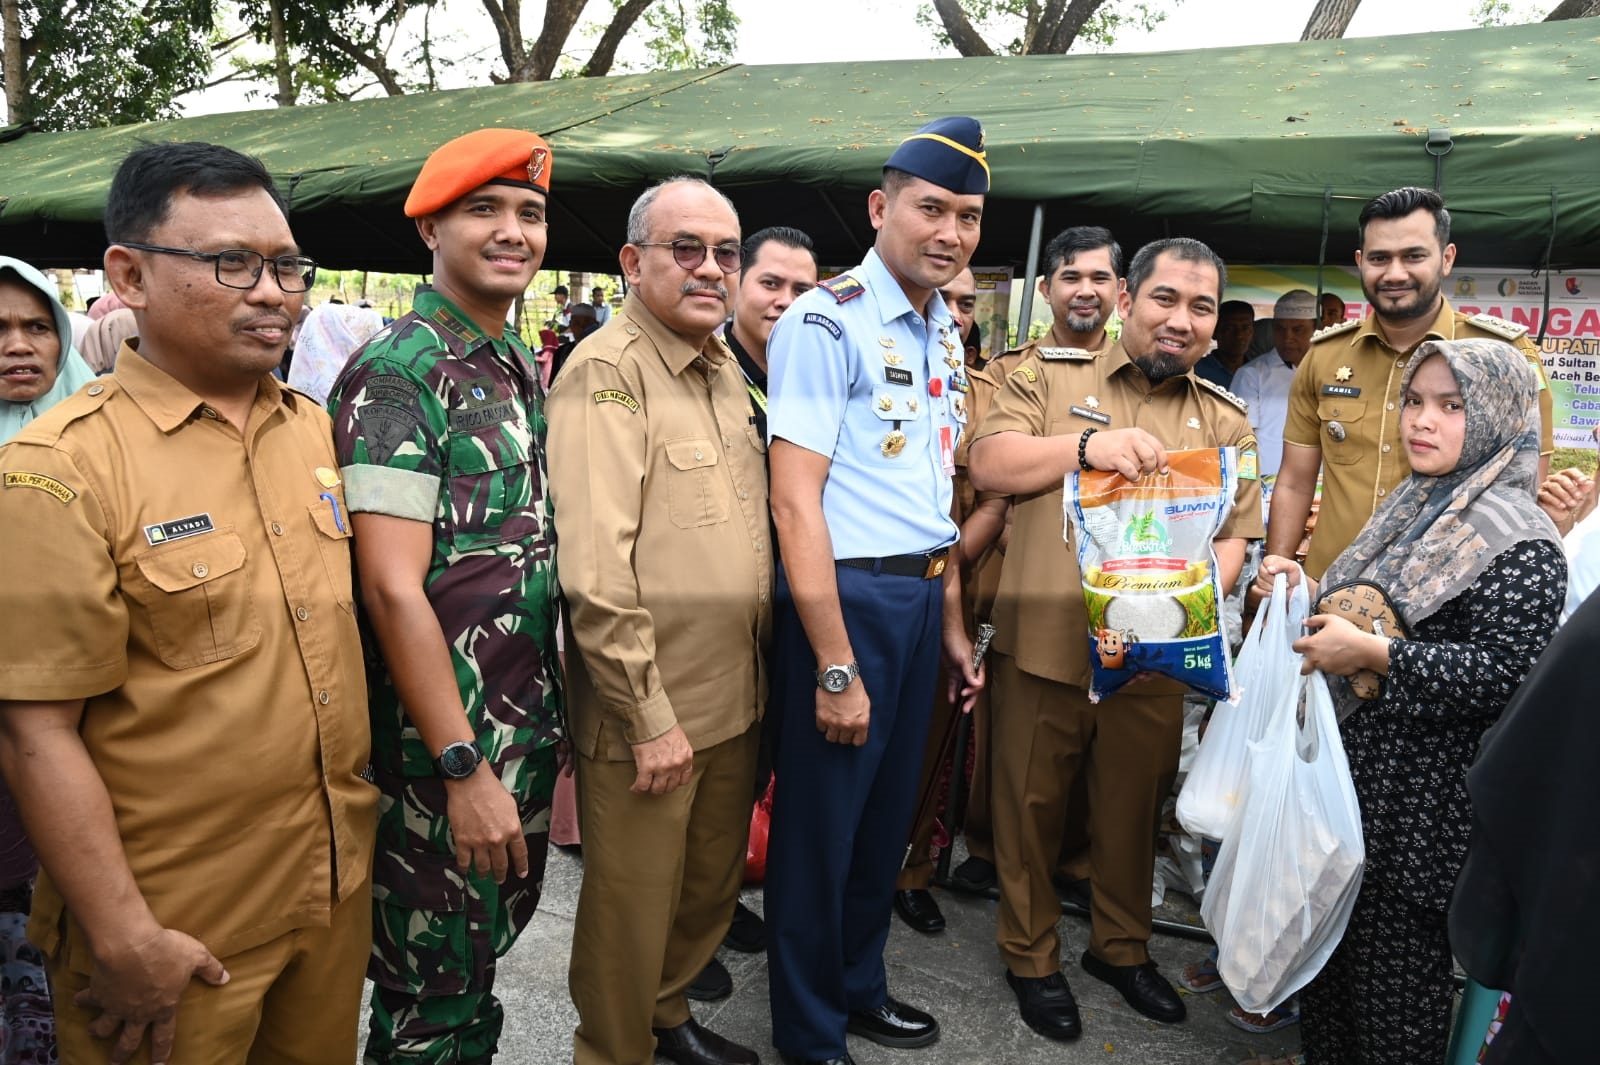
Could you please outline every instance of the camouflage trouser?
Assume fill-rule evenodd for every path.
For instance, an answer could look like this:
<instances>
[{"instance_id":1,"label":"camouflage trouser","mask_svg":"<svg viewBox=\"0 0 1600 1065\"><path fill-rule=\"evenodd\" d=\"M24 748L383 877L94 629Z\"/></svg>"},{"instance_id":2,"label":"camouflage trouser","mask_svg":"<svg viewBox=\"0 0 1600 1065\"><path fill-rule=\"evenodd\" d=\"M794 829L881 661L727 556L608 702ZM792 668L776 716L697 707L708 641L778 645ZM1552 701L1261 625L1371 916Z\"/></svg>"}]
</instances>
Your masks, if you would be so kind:
<instances>
[{"instance_id":1,"label":"camouflage trouser","mask_svg":"<svg viewBox=\"0 0 1600 1065\"><path fill-rule=\"evenodd\" d=\"M472 1065L492 1061L504 1016L492 992L496 959L507 951L537 909L545 865L551 800L556 772L555 747L549 746L528 754L525 768L528 787L518 798L529 852L529 876L496 884L491 877L460 873L456 868L445 812L444 785L438 778L405 778L380 774L377 781L382 792L374 876L373 954L367 971L375 986L364 1065Z\"/></svg>"}]
</instances>

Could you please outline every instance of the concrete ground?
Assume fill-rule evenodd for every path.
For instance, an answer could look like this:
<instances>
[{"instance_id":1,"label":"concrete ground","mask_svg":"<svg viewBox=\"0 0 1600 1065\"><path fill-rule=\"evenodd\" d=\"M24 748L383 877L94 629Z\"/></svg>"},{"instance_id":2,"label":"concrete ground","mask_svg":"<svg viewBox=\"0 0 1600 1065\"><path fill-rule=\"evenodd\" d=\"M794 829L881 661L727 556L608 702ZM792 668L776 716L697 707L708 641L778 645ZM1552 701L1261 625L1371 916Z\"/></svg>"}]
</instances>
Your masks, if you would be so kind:
<instances>
[{"instance_id":1,"label":"concrete ground","mask_svg":"<svg viewBox=\"0 0 1600 1065\"><path fill-rule=\"evenodd\" d=\"M1035 1034L1021 1023L993 943L996 902L935 890L949 927L942 934L923 937L894 918L886 955L891 993L938 1016L943 1034L934 1046L917 1050L890 1050L851 1036L850 1053L862 1065L1066 1065L1093 1062L1114 1065L1237 1065L1257 1054L1283 1055L1299 1049L1298 1027L1255 1037L1233 1027L1225 1018L1231 1003L1225 992L1185 997L1190 1017L1180 1025L1162 1025L1137 1014L1112 989L1084 973L1077 963L1088 935L1085 920L1063 918L1063 969L1083 1012L1084 1036L1074 1043L1056 1043ZM571 934L582 868L580 859L552 848L539 915L500 964L496 988L507 1015L497 1065L559 1065L572 1061L572 1033L577 1021L566 983ZM723 951L721 957L734 977L735 993L721 1002L693 1004L696 1018L721 1034L757 1050L766 1065L781 1061L770 1041L766 958ZM1206 948L1200 942L1158 934L1152 944L1152 954L1169 979ZM1197 924L1193 904L1173 895L1158 916ZM744 891L745 903L760 913L763 896L759 888Z\"/></svg>"}]
</instances>

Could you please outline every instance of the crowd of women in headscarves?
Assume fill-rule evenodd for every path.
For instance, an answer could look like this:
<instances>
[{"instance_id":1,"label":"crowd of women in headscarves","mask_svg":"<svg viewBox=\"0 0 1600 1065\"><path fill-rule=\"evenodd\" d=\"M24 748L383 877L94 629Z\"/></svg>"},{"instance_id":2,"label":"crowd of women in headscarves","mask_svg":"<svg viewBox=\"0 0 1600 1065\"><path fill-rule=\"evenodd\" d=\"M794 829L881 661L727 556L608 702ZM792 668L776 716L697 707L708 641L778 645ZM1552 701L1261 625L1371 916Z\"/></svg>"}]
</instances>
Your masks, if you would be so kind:
<instances>
[{"instance_id":1,"label":"crowd of women in headscarves","mask_svg":"<svg viewBox=\"0 0 1600 1065\"><path fill-rule=\"evenodd\" d=\"M1329 675L1360 809L1367 856L1365 876L1348 929L1326 967L1301 993L1302 1037L1308 1065L1443 1061L1452 1019L1454 957L1487 986L1511 991L1510 1007L1484 1060L1495 1065L1548 1065L1593 1059L1582 996L1600 945L1584 910L1600 895L1600 850L1588 822L1600 796L1600 727L1587 670L1600 641L1600 600L1590 597L1562 627L1569 572L1557 529L1534 502L1538 463L1537 378L1523 356L1502 342L1466 340L1424 342L1405 369L1401 431L1413 471L1324 575L1323 588L1361 579L1379 585L1405 623L1404 639L1366 633L1342 618L1319 616L1296 645L1307 665ZM25 262L0 256L0 443L114 363L116 351L133 332L132 311L110 304L76 333L53 283ZM0 788L0 1064L54 1061L44 971L22 935L35 860L9 799ZM370 309L327 302L303 321L288 382L321 400L348 356L384 324ZM1379 695L1363 701L1345 679L1365 668L1384 676ZM1307 580L1293 561L1270 556L1262 566ZM55 337L40 335L47 315Z\"/></svg>"}]
</instances>

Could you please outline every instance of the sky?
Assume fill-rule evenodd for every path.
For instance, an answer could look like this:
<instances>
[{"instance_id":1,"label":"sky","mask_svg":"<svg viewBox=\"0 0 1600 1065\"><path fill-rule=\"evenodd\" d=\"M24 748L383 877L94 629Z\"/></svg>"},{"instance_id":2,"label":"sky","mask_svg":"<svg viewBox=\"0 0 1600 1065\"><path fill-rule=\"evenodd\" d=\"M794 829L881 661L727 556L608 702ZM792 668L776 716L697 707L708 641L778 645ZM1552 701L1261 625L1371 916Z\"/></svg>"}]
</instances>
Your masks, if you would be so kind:
<instances>
[{"instance_id":1,"label":"sky","mask_svg":"<svg viewBox=\"0 0 1600 1065\"><path fill-rule=\"evenodd\" d=\"M750 64L861 61L926 58L956 53L939 47L914 18L921 0L807 0L803 5L774 0L731 0L741 22L735 61ZM1153 31L1123 30L1111 52L1139 52L1297 41L1314 5L1313 0L1166 0L1170 16ZM1352 22L1346 37L1404 34L1468 28L1476 24L1471 12L1476 0L1364 0ZM449 88L488 83L487 76L478 74L497 55L493 33L481 5L473 0L443 0L459 36L452 49L483 56L481 62L462 64L448 81ZM224 85L183 100L186 115L265 107L267 100L248 97L240 86ZM596 18L606 0L590 0L586 20ZM539 5L529 3L524 23L537 25ZM1513 8L1536 18L1529 0L1513 0Z\"/></svg>"}]
</instances>

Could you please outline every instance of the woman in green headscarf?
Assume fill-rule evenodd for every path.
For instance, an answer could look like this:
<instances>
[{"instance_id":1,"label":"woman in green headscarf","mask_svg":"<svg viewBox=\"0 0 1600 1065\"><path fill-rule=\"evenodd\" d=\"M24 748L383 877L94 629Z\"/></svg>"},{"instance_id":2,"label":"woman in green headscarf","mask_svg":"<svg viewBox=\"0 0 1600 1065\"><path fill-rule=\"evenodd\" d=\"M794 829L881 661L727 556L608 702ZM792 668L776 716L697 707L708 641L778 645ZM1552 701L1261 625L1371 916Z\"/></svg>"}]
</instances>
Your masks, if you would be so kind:
<instances>
[{"instance_id":1,"label":"woman in green headscarf","mask_svg":"<svg viewBox=\"0 0 1600 1065\"><path fill-rule=\"evenodd\" d=\"M52 285L41 272L18 259L0 256L0 445L12 438L28 424L95 376L73 346L70 320ZM0 1022L5 1029L6 1060L52 1062L56 1060L53 1020L42 960L24 936L37 860L22 827L9 791L0 781L0 966L6 974L5 993L0 1000Z\"/></svg>"},{"instance_id":2,"label":"woman in green headscarf","mask_svg":"<svg viewBox=\"0 0 1600 1065\"><path fill-rule=\"evenodd\" d=\"M0 444L12 438L28 423L77 390L95 375L72 345L71 321L53 286L40 271L18 259L0 256Z\"/></svg>"}]
</instances>

